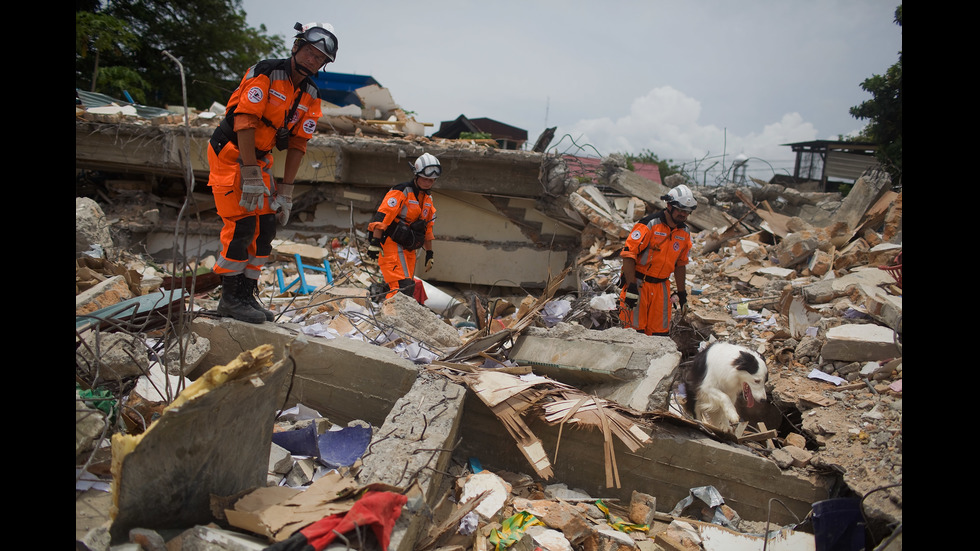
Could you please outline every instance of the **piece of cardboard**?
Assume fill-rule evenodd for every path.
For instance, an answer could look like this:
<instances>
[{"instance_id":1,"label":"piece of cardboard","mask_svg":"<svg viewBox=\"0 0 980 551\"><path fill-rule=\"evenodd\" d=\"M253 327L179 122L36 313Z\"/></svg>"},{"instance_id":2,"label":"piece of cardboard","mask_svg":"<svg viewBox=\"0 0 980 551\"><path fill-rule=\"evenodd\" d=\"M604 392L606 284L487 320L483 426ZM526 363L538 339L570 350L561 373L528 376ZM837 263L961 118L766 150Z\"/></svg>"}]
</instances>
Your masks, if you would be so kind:
<instances>
[{"instance_id":1,"label":"piece of cardboard","mask_svg":"<svg viewBox=\"0 0 980 551\"><path fill-rule=\"evenodd\" d=\"M226 517L230 525L267 537L272 541L283 541L297 531L325 517L348 511L354 505L353 491L358 487L354 479L340 475L337 471L331 471L303 490L290 488L274 487L259 488L235 502L234 509L225 509Z\"/></svg>"}]
</instances>

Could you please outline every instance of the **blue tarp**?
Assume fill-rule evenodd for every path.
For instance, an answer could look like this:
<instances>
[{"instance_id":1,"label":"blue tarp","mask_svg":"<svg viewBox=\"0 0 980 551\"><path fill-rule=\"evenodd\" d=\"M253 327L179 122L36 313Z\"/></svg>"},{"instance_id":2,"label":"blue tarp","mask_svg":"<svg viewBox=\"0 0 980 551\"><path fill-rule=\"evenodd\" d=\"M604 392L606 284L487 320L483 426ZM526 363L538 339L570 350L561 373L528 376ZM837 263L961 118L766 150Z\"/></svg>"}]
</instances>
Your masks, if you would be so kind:
<instances>
[{"instance_id":1,"label":"blue tarp","mask_svg":"<svg viewBox=\"0 0 980 551\"><path fill-rule=\"evenodd\" d=\"M320 71L313 79L319 90L320 98L340 107L351 105L363 106L354 91L361 87L381 84L370 76Z\"/></svg>"}]
</instances>

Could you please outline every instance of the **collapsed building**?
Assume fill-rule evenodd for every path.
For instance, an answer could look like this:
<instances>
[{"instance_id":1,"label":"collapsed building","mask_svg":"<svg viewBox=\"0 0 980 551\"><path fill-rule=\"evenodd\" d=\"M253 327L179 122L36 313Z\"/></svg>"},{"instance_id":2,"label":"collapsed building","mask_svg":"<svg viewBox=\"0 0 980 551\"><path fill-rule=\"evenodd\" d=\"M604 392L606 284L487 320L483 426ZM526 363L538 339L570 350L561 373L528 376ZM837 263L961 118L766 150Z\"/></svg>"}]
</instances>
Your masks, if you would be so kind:
<instances>
[{"instance_id":1,"label":"collapsed building","mask_svg":"<svg viewBox=\"0 0 980 551\"><path fill-rule=\"evenodd\" d=\"M220 224L206 190L206 152L214 118L79 113L76 123L76 303L77 397L109 382L119 402L141 415L117 417L115 427L86 400L76 430L81 471L112 475L111 518L78 534L89 545L130 540L141 529L169 531L209 525L249 530L269 541L284 541L308 524L347 507L321 504L300 519L275 507L301 498L293 487L328 488L332 495L347 495L347 486L395 489L410 499L387 535L399 550L490 546L482 535L518 510L546 518L587 517L578 523L549 520L576 549L653 545L669 550L696 536L666 529L676 521L691 520L705 550L711 522L679 506L699 488L715 488L724 498L727 525L805 526L815 503L856 497L874 540L901 539L901 197L881 170L866 171L846 198L760 182L748 187L697 188L700 208L689 219L697 234L691 305L668 340L619 329L607 305L617 286L618 251L633 222L661 203L668 184L641 176L612 155L585 179L560 154L491 148L468 140L427 139L393 107L370 117L326 112L298 175L293 221L280 230L276 262L263 275L268 303L281 315L276 323L253 326L207 315L207 257L216 253ZM380 305L366 291L378 276L356 253L373 209L390 186L408 178L407 163L424 151L439 156L445 170L434 193L439 209L436 249L441 260L425 279L432 294L451 298L427 309L401 296ZM770 365L771 408L731 434L686 418L674 405L674 375L701 343L713 340L739 342L758 350ZM290 477L272 475L278 414L296 404L329 418L305 425L315 441L343 427L372 429L356 463L330 463L316 447L317 461L285 460ZM590 503L585 496L600 498L639 525L661 523L647 538L619 539L593 505L550 515L546 503ZM460 538L461 519L503 492L504 504L479 514L474 536ZM467 492L464 485L481 472L494 472L510 489ZM141 352L133 334L157 336L162 343ZM570 498L547 485L557 481L581 492ZM167 374L154 380L147 357L156 358ZM122 425L130 438L103 444ZM135 263L120 252L136 249L145 260ZM107 356L114 347L126 350L116 365ZM329 464L351 478L321 475ZM646 514L631 514L637 502L646 502ZM241 542L215 548L251 548Z\"/></svg>"}]
</instances>

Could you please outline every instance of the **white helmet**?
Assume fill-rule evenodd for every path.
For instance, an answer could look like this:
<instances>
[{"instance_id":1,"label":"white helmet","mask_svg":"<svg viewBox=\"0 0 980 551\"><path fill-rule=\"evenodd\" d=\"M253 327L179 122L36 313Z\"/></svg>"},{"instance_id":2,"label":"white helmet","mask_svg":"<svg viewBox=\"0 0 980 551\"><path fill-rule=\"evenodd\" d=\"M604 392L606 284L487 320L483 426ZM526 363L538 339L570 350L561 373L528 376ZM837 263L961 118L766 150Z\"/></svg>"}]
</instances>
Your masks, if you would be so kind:
<instances>
[{"instance_id":1,"label":"white helmet","mask_svg":"<svg viewBox=\"0 0 980 551\"><path fill-rule=\"evenodd\" d=\"M297 33L294 38L301 40L312 45L322 53L326 55L328 59L328 63L335 61L338 48L338 42L332 25L328 23L311 22L303 26L298 22L293 26Z\"/></svg>"},{"instance_id":2,"label":"white helmet","mask_svg":"<svg viewBox=\"0 0 980 551\"><path fill-rule=\"evenodd\" d=\"M441 174L441 165L438 159L433 155L428 153L424 153L416 159L413 169L415 175L433 179L438 178Z\"/></svg>"},{"instance_id":3,"label":"white helmet","mask_svg":"<svg viewBox=\"0 0 980 551\"><path fill-rule=\"evenodd\" d=\"M667 195L661 197L661 199L666 201L668 205L690 212L694 210L697 206L697 202L691 190L685 184L680 184L669 191Z\"/></svg>"}]
</instances>

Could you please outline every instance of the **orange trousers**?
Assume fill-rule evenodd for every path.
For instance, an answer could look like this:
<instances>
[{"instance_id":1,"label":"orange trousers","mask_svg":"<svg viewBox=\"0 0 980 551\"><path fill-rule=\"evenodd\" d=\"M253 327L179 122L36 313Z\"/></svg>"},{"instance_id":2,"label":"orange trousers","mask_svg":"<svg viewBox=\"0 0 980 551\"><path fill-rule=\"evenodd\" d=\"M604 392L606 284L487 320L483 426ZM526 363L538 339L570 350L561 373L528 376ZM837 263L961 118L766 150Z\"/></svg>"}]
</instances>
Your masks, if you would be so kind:
<instances>
[{"instance_id":1,"label":"orange trousers","mask_svg":"<svg viewBox=\"0 0 980 551\"><path fill-rule=\"evenodd\" d=\"M382 250L379 256L378 261L384 279L389 288L386 299L392 298L399 290L410 296L414 296L414 276L417 258L416 250L407 250L396 243L390 238L386 238L382 246Z\"/></svg>"},{"instance_id":2,"label":"orange trousers","mask_svg":"<svg viewBox=\"0 0 980 551\"><path fill-rule=\"evenodd\" d=\"M243 274L252 279L258 279L263 266L267 263L277 231L276 211L270 207L269 202L275 191L271 170L272 158L271 153L258 160L266 186L270 189L270 195L264 198L256 210L250 212L240 205L241 195L241 174L237 148L228 143L222 150L220 155L216 155L212 147L208 145L208 158L210 166L209 185L214 196L216 209L223 222L220 238L222 249L213 271L221 276L231 276Z\"/></svg>"},{"instance_id":3,"label":"orange trousers","mask_svg":"<svg viewBox=\"0 0 980 551\"><path fill-rule=\"evenodd\" d=\"M668 336L669 334L672 306L670 298L670 286L669 281L654 283L637 279L637 286L639 298L634 308L628 308L625 303L626 287L621 290L619 301L620 308L619 317L625 328L635 329L648 335Z\"/></svg>"}]
</instances>

